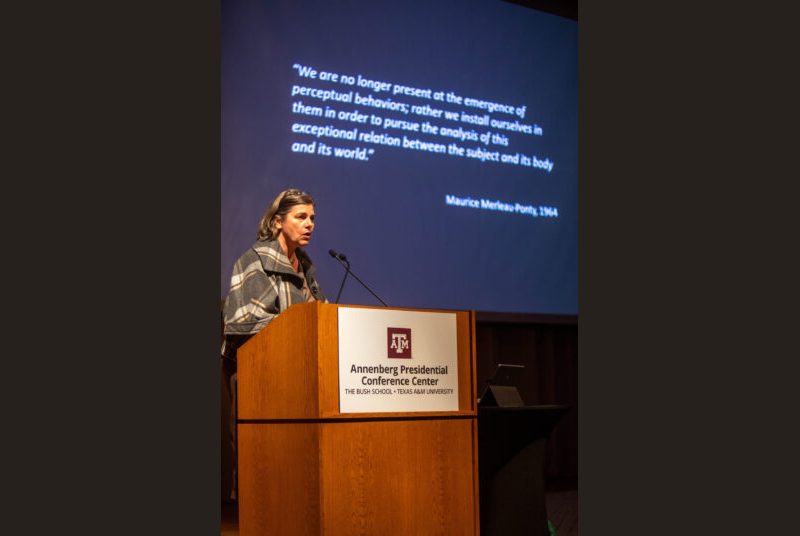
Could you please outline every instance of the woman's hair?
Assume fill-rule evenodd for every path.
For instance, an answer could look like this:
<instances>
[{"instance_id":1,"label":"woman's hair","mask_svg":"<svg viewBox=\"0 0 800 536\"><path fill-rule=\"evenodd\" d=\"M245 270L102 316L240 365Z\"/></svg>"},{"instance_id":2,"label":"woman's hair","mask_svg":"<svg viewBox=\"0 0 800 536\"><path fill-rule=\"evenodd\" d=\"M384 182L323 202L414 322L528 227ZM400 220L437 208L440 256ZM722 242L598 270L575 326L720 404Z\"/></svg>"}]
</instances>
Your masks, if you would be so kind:
<instances>
[{"instance_id":1,"label":"woman's hair","mask_svg":"<svg viewBox=\"0 0 800 536\"><path fill-rule=\"evenodd\" d=\"M277 219L284 219L293 206L307 204L314 205L314 201L310 194L297 189L287 189L280 193L273 201L262 217L258 230L258 240L269 240L275 238L278 234L278 230L275 225Z\"/></svg>"}]
</instances>

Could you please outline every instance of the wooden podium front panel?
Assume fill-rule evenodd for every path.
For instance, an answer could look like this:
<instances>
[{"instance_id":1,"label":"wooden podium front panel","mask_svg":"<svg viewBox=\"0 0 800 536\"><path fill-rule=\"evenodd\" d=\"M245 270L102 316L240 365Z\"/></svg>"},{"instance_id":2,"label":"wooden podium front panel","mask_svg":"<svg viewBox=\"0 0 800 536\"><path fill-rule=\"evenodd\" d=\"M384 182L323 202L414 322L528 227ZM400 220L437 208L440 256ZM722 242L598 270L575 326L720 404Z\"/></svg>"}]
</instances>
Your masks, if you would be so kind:
<instances>
[{"instance_id":1,"label":"wooden podium front panel","mask_svg":"<svg viewBox=\"0 0 800 536\"><path fill-rule=\"evenodd\" d=\"M319 324L317 337L319 397L319 416L327 418L339 415L339 382L338 341L338 305L330 304L318 304L318 312Z\"/></svg>"},{"instance_id":2,"label":"wooden podium front panel","mask_svg":"<svg viewBox=\"0 0 800 536\"><path fill-rule=\"evenodd\" d=\"M434 419L321 423L320 432L320 473L322 493L322 534L328 536L416 535L471 536L478 534L477 429L475 419Z\"/></svg>"},{"instance_id":3,"label":"wooden podium front panel","mask_svg":"<svg viewBox=\"0 0 800 536\"><path fill-rule=\"evenodd\" d=\"M319 417L318 398L318 354L317 321L318 303L295 304L278 316L261 332L254 336L237 350L238 370L238 419L306 419Z\"/></svg>"},{"instance_id":4,"label":"wooden podium front panel","mask_svg":"<svg viewBox=\"0 0 800 536\"><path fill-rule=\"evenodd\" d=\"M316 536L320 535L319 498L319 423L288 423L284 424L238 424L239 444L239 532L241 536L267 536L272 535L289 536Z\"/></svg>"}]
</instances>

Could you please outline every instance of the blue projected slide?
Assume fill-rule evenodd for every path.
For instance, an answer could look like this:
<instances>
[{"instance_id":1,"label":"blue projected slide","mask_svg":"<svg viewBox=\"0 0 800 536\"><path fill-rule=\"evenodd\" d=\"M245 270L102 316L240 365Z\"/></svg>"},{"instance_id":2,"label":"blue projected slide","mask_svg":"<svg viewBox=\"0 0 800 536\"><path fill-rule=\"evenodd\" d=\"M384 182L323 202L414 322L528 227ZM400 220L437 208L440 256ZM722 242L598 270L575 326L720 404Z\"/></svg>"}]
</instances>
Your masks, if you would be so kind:
<instances>
[{"instance_id":1,"label":"blue projected slide","mask_svg":"<svg viewBox=\"0 0 800 536\"><path fill-rule=\"evenodd\" d=\"M238 256L256 240L256 227L268 203L283 189L293 186L310 192L316 200L317 227L306 250L314 259L322 289L333 302L345 271L328 253L329 248L347 254L353 271L390 306L577 315L577 22L501 0L353 1L223 0L221 53L222 193L221 294L226 295L232 266ZM348 278L340 303L379 305L378 301L352 278Z\"/></svg>"}]
</instances>

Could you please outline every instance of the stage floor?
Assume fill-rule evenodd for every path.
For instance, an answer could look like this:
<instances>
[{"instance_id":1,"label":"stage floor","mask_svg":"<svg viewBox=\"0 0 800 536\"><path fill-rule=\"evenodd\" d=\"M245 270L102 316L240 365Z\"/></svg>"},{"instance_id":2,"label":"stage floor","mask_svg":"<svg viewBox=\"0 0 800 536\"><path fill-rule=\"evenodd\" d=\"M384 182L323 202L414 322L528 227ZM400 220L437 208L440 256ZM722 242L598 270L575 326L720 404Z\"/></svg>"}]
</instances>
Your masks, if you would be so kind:
<instances>
[{"instance_id":1,"label":"stage floor","mask_svg":"<svg viewBox=\"0 0 800 536\"><path fill-rule=\"evenodd\" d=\"M550 491L546 493L546 499L548 518L555 528L558 536L578 536L578 490L564 490L562 491ZM238 512L236 503L222 503L221 518L221 536L238 536Z\"/></svg>"}]
</instances>

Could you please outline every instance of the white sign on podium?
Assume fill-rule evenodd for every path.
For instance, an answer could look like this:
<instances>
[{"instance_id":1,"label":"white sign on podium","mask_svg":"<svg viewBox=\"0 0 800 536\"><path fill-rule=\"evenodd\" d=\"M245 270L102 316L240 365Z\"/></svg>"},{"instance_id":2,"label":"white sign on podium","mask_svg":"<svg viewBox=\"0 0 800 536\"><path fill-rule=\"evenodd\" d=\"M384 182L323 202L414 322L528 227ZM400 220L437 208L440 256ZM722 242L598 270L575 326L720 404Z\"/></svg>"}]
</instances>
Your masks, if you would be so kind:
<instances>
[{"instance_id":1,"label":"white sign on podium","mask_svg":"<svg viewBox=\"0 0 800 536\"><path fill-rule=\"evenodd\" d=\"M458 411L458 378L456 313L339 307L338 313L339 367L339 400L341 413Z\"/></svg>"}]
</instances>

